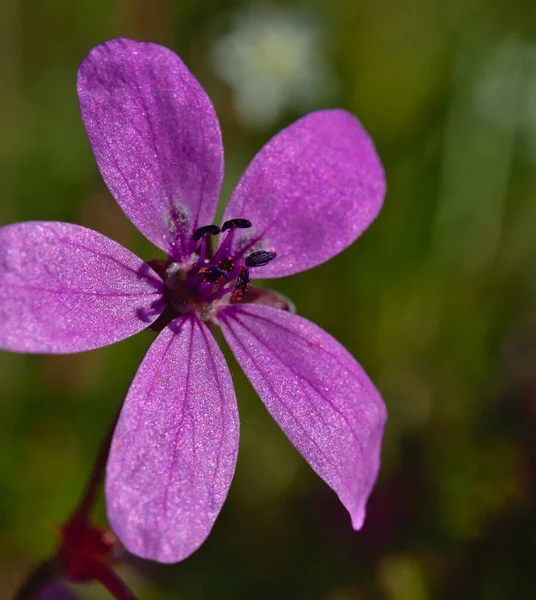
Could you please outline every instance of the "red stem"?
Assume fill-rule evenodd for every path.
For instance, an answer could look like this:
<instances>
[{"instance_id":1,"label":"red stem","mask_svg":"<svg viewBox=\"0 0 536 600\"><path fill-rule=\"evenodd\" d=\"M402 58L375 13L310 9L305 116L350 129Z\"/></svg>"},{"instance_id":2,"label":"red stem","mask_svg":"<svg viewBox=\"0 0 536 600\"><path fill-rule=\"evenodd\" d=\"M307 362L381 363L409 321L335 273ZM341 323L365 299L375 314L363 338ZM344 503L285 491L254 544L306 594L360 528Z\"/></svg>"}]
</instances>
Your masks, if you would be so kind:
<instances>
[{"instance_id":1,"label":"red stem","mask_svg":"<svg viewBox=\"0 0 536 600\"><path fill-rule=\"evenodd\" d=\"M96 497L105 475L108 456L113 435L119 415L119 412L116 416L110 429L100 446L98 455L91 472L90 478L87 484L79 505L70 518L69 522L86 523L89 519L90 513L96 501Z\"/></svg>"},{"instance_id":2,"label":"red stem","mask_svg":"<svg viewBox=\"0 0 536 600\"><path fill-rule=\"evenodd\" d=\"M100 564L96 563L92 566L92 573L95 579L101 583L112 595L117 600L137 600L136 596L132 592L118 575L113 571Z\"/></svg>"}]
</instances>

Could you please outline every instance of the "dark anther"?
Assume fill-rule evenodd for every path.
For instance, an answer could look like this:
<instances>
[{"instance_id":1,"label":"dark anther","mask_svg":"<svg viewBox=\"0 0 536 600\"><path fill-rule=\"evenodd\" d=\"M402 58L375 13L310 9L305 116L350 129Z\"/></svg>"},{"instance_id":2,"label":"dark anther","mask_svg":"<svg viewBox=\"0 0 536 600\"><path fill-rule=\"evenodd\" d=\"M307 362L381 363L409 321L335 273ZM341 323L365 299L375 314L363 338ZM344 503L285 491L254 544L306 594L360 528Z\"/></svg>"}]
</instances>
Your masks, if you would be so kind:
<instances>
[{"instance_id":1,"label":"dark anther","mask_svg":"<svg viewBox=\"0 0 536 600\"><path fill-rule=\"evenodd\" d=\"M214 266L209 267L204 267L200 269L197 275L199 282L217 282L222 281L227 275L218 268Z\"/></svg>"},{"instance_id":2,"label":"dark anther","mask_svg":"<svg viewBox=\"0 0 536 600\"><path fill-rule=\"evenodd\" d=\"M251 254L246 258L245 262L246 266L251 267L255 267L264 266L274 259L278 255L274 252L266 251L258 251Z\"/></svg>"},{"instance_id":3,"label":"dark anther","mask_svg":"<svg viewBox=\"0 0 536 600\"><path fill-rule=\"evenodd\" d=\"M232 296L232 301L241 301L250 286L250 280L249 273L248 269L243 267L240 271Z\"/></svg>"},{"instance_id":4,"label":"dark anther","mask_svg":"<svg viewBox=\"0 0 536 600\"><path fill-rule=\"evenodd\" d=\"M194 241L198 241L200 239L205 235L216 235L220 233L220 228L215 225L205 225L207 226L200 227L194 231L193 237Z\"/></svg>"},{"instance_id":5,"label":"dark anther","mask_svg":"<svg viewBox=\"0 0 536 600\"><path fill-rule=\"evenodd\" d=\"M217 267L222 271L225 273L229 273L233 271L235 267L235 263L232 259L227 257L218 262Z\"/></svg>"},{"instance_id":6,"label":"dark anther","mask_svg":"<svg viewBox=\"0 0 536 600\"><path fill-rule=\"evenodd\" d=\"M249 220L245 219L238 218L236 219L232 219L225 222L224 223L221 229L222 233L229 229L234 228L249 228L253 225Z\"/></svg>"}]
</instances>

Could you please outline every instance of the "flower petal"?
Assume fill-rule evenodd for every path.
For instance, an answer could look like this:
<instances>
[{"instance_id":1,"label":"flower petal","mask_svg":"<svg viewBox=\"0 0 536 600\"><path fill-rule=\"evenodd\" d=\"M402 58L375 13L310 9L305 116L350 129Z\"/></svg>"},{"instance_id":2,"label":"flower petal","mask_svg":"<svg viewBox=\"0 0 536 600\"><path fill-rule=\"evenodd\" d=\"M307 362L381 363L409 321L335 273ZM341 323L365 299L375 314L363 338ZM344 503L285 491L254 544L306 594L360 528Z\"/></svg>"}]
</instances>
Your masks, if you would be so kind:
<instances>
[{"instance_id":1,"label":"flower petal","mask_svg":"<svg viewBox=\"0 0 536 600\"><path fill-rule=\"evenodd\" d=\"M130 388L116 428L109 458L106 487L108 517L114 531L129 550L138 556L166 563L178 562L193 553L206 539L224 502L235 470L239 437L239 422L235 395L229 371L222 353L207 327L196 318L184 316L177 319L161 332L149 350Z\"/></svg>"},{"instance_id":2,"label":"flower petal","mask_svg":"<svg viewBox=\"0 0 536 600\"><path fill-rule=\"evenodd\" d=\"M104 346L126 338L149 326L165 308L163 297L163 283L154 271L144 262L118 243L94 231L75 225L56 222L27 222L0 227L0 348L13 351L40 353L72 353Z\"/></svg>"},{"instance_id":3,"label":"flower petal","mask_svg":"<svg viewBox=\"0 0 536 600\"><path fill-rule=\"evenodd\" d=\"M177 260L188 256L193 248L192 233L198 226L209 224L213 220L220 192L223 173L223 151L219 124L211 102L201 86L176 54L164 47L151 43L142 43L124 39L115 39L94 48L81 64L78 75L78 91L82 116L99 168L108 187L129 218L148 239Z\"/></svg>"},{"instance_id":4,"label":"flower petal","mask_svg":"<svg viewBox=\"0 0 536 600\"><path fill-rule=\"evenodd\" d=\"M311 113L277 134L254 158L233 193L224 215L224 221L236 218L246 218L252 222L253 228L235 232L235 249L245 248L274 250L278 257L263 268L251 270L251 277L266 278L285 276L305 270L324 262L340 252L354 241L369 225L378 214L385 194L385 183L383 169L371 139L355 117L342 110L327 110Z\"/></svg>"},{"instance_id":5,"label":"flower petal","mask_svg":"<svg viewBox=\"0 0 536 600\"><path fill-rule=\"evenodd\" d=\"M219 320L225 337L237 359L270 413L289 439L311 466L337 494L351 515L353 527L358 530L364 522L366 502L374 484L379 468L381 439L386 417L386 411L381 397L363 370L346 350L335 340L316 325L291 313L261 305L230 306L219 313Z\"/></svg>"}]
</instances>

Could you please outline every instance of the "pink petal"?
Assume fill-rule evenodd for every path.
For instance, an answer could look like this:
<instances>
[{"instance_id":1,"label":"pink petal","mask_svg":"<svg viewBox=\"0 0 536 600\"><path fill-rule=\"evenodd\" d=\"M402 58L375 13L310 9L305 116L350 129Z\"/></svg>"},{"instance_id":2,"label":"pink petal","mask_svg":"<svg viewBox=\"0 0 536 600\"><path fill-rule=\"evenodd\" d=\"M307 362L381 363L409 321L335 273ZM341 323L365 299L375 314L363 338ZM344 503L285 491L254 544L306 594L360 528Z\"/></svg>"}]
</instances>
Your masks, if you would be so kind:
<instances>
[{"instance_id":1,"label":"pink petal","mask_svg":"<svg viewBox=\"0 0 536 600\"><path fill-rule=\"evenodd\" d=\"M270 413L289 439L311 466L337 494L350 513L354 529L360 529L364 520L366 503L379 469L381 439L386 417L386 410L380 395L363 370L344 347L316 325L291 313L261 305L230 306L219 314L219 320L225 337L237 359Z\"/></svg>"},{"instance_id":2,"label":"pink petal","mask_svg":"<svg viewBox=\"0 0 536 600\"><path fill-rule=\"evenodd\" d=\"M212 223L219 197L223 172L223 152L219 124L210 100L202 88L177 55L167 48L151 43L142 43L124 39L115 39L94 48L81 64L78 75L78 92L83 120L101 173L112 194L130 219L149 240L176 259L188 256L192 249L192 233L198 226Z\"/></svg>"},{"instance_id":3,"label":"pink petal","mask_svg":"<svg viewBox=\"0 0 536 600\"><path fill-rule=\"evenodd\" d=\"M26 222L0 228L0 348L13 351L41 353L70 353L101 347L126 338L149 326L165 308L162 281L147 264L116 242L94 231L76 225L54 222Z\"/></svg>"},{"instance_id":4,"label":"pink petal","mask_svg":"<svg viewBox=\"0 0 536 600\"><path fill-rule=\"evenodd\" d=\"M194 317L184 317L177 319L162 331L147 353L130 388L114 435L108 466L106 489L109 520L114 531L129 550L138 556L166 563L178 562L193 553L206 539L224 502L235 470L239 438L239 422L235 395L229 371L222 353L207 327Z\"/></svg>"},{"instance_id":5,"label":"pink petal","mask_svg":"<svg viewBox=\"0 0 536 600\"><path fill-rule=\"evenodd\" d=\"M248 218L254 226L250 229L237 231L235 248L247 245L277 252L277 258L267 265L251 271L251 277L266 278L285 276L305 270L324 262L346 248L364 231L378 214L385 194L384 172L371 139L355 117L342 110L326 110L309 114L276 135L254 158L233 193L224 215L224 221L234 218Z\"/></svg>"}]
</instances>

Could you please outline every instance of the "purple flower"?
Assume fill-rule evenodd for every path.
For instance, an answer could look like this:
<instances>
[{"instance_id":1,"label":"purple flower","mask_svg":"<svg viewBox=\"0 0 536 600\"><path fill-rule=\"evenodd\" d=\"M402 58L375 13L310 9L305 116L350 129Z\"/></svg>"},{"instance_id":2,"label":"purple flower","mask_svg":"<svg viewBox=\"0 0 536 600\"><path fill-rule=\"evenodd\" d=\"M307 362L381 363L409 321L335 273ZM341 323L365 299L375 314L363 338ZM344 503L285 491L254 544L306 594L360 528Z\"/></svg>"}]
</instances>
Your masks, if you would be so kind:
<instances>
[{"instance_id":1,"label":"purple flower","mask_svg":"<svg viewBox=\"0 0 536 600\"><path fill-rule=\"evenodd\" d=\"M114 436L107 470L106 495L110 525L129 550L137 555L167 563L178 562L194 552L207 537L227 495L236 465L239 436L237 404L230 373L209 326L219 324L231 349L273 418L315 471L332 487L350 513L354 529L362 527L366 502L378 473L381 439L386 415L383 401L365 373L346 350L319 327L292 313L288 302L278 294L253 287L250 280L291 275L324 262L352 243L379 213L385 192L383 170L371 140L356 119L341 109L311 113L276 135L255 157L228 201L221 227L212 225L223 179L223 153L220 130L213 106L198 82L174 53L158 45L119 39L94 48L79 67L78 88L82 116L100 171L113 196L136 227L167 256L147 264L117 243L94 231L66 223L28 222L0 228L0 347L11 351L68 354L114 343L150 326L161 330L138 370L125 401ZM219 244L213 254L211 241L219 235Z\"/></svg>"}]
</instances>

